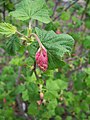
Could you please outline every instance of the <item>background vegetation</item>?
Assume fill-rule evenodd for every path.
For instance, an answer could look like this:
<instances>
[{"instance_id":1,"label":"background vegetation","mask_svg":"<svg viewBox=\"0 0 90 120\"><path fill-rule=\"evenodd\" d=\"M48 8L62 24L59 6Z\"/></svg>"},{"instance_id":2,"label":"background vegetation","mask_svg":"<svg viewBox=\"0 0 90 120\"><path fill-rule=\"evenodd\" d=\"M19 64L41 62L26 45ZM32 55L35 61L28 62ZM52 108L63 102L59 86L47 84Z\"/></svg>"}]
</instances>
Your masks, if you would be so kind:
<instances>
[{"instance_id":1,"label":"background vegetation","mask_svg":"<svg viewBox=\"0 0 90 120\"><path fill-rule=\"evenodd\" d=\"M43 8L41 15L45 17L40 18L35 16L30 16L30 17L37 20L30 21L30 25L26 16L21 18L21 12L19 15L19 8L16 12L12 12L17 8L17 4L21 5L20 9L24 9L20 2L23 0L0 0L0 34L0 51L0 120L60 120L90 120L90 0L46 0L47 7L49 14L43 12ZM61 50L61 46L57 46L60 44L49 43L42 40L42 42L49 52L49 68L45 73L38 68L34 59L35 53L37 50L37 42L27 42L24 35L28 35L31 29L32 26L32 31L37 33L40 38L40 34L42 39L43 34L46 34L42 29L49 31L52 30L58 35L63 33L68 34L72 36L71 41L66 42L65 46L66 50L64 49ZM18 31L20 31L23 36L18 33L17 35L13 35L16 29L11 26L7 22L17 27ZM65 36L61 36L62 40L70 40L69 36L63 35ZM38 5L42 5L42 1L37 5L32 7L32 9L36 9ZM72 47L72 53L68 55L66 53L69 49L69 52ZM59 53L63 57L59 62ZM29 9L28 3L25 9L25 10ZM72 38L75 42L73 47ZM55 33L50 33L51 37ZM34 41L33 37L29 40ZM2 22L6 22L7 24L2 24ZM51 19L49 23L49 16L50 16ZM1 35L5 33L7 35ZM25 2L29 0L24 0ZM22 11L22 16L24 14ZM66 54L63 56L64 52Z\"/></svg>"}]
</instances>

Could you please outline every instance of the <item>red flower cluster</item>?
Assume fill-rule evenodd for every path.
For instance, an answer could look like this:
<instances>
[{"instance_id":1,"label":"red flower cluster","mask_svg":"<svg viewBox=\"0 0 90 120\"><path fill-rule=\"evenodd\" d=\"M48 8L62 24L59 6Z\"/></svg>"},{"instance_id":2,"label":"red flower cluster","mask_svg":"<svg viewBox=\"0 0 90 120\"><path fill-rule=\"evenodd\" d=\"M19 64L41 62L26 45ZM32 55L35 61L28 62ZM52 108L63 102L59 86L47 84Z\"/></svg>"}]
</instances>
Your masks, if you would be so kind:
<instances>
[{"instance_id":1,"label":"red flower cluster","mask_svg":"<svg viewBox=\"0 0 90 120\"><path fill-rule=\"evenodd\" d=\"M43 47L44 48L39 48L36 54L35 59L36 57L36 62L40 69L44 71L46 71L48 67L48 61L47 50Z\"/></svg>"}]
</instances>

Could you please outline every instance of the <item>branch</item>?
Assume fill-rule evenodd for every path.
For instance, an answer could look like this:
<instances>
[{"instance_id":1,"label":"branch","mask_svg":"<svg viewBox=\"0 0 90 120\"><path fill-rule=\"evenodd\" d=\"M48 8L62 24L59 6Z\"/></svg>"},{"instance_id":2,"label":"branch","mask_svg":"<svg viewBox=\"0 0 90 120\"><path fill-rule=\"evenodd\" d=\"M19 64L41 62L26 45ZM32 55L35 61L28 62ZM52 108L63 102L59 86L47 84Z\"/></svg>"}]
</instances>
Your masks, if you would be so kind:
<instances>
[{"instance_id":1,"label":"branch","mask_svg":"<svg viewBox=\"0 0 90 120\"><path fill-rule=\"evenodd\" d=\"M24 37L24 38L28 39L28 37L18 31L15 32L20 36Z\"/></svg>"},{"instance_id":2,"label":"branch","mask_svg":"<svg viewBox=\"0 0 90 120\"><path fill-rule=\"evenodd\" d=\"M69 5L69 6L64 9L64 11L66 11L75 4L80 0L75 0L74 2Z\"/></svg>"},{"instance_id":3,"label":"branch","mask_svg":"<svg viewBox=\"0 0 90 120\"><path fill-rule=\"evenodd\" d=\"M34 62L34 66L33 71L35 75L37 80L39 79L39 76L37 75L36 68L36 62Z\"/></svg>"},{"instance_id":4,"label":"branch","mask_svg":"<svg viewBox=\"0 0 90 120\"><path fill-rule=\"evenodd\" d=\"M25 114L22 107L22 103L20 94L18 94L16 98L16 100L18 104L19 109L22 115L26 120L30 120L27 114Z\"/></svg>"},{"instance_id":5,"label":"branch","mask_svg":"<svg viewBox=\"0 0 90 120\"><path fill-rule=\"evenodd\" d=\"M38 27L38 20L34 21L36 22L36 27Z\"/></svg>"},{"instance_id":6,"label":"branch","mask_svg":"<svg viewBox=\"0 0 90 120\"><path fill-rule=\"evenodd\" d=\"M77 68L71 71L72 74L74 72L80 70L85 67L87 67L88 62L85 63L81 66L80 66Z\"/></svg>"},{"instance_id":7,"label":"branch","mask_svg":"<svg viewBox=\"0 0 90 120\"><path fill-rule=\"evenodd\" d=\"M85 50L84 54L80 54L79 57L77 54L75 57L66 59L65 61L67 62L75 60L84 56L85 56L85 57L89 54L90 50Z\"/></svg>"},{"instance_id":8,"label":"branch","mask_svg":"<svg viewBox=\"0 0 90 120\"><path fill-rule=\"evenodd\" d=\"M57 0L56 0L55 5L53 9L53 13L51 17L52 19L55 13L58 5L58 3L61 1ZM46 24L44 22L42 25L42 29L45 29ZM49 0L46 0L46 4L48 1Z\"/></svg>"},{"instance_id":9,"label":"branch","mask_svg":"<svg viewBox=\"0 0 90 120\"><path fill-rule=\"evenodd\" d=\"M19 84L19 82L21 75L21 68L22 70L21 66L19 66L18 71L18 76L16 80L16 86L20 85Z\"/></svg>"},{"instance_id":10,"label":"branch","mask_svg":"<svg viewBox=\"0 0 90 120\"><path fill-rule=\"evenodd\" d=\"M86 12L88 5L90 1L90 0L87 0L86 3L85 8L82 14L81 19L82 20Z\"/></svg>"},{"instance_id":11,"label":"branch","mask_svg":"<svg viewBox=\"0 0 90 120\"><path fill-rule=\"evenodd\" d=\"M22 102L20 94L19 93L16 97L16 100L20 111L22 115L26 120L30 120L29 117L24 111L22 107ZM19 84L19 79L20 81L22 67L20 66L18 69L18 76L16 80L16 86L20 85Z\"/></svg>"},{"instance_id":12,"label":"branch","mask_svg":"<svg viewBox=\"0 0 90 120\"><path fill-rule=\"evenodd\" d=\"M79 58L75 57L73 58L69 58L65 60L67 62L72 61L77 59Z\"/></svg>"},{"instance_id":13,"label":"branch","mask_svg":"<svg viewBox=\"0 0 90 120\"><path fill-rule=\"evenodd\" d=\"M6 7L5 9L5 3L3 3L3 8L2 12L3 16L3 21L5 21L6 16L5 11Z\"/></svg>"},{"instance_id":14,"label":"branch","mask_svg":"<svg viewBox=\"0 0 90 120\"><path fill-rule=\"evenodd\" d=\"M54 21L60 17L63 11L66 11L70 8L77 2L80 0L76 0L72 3L68 6L69 7L64 8L60 14L53 19L53 21Z\"/></svg>"},{"instance_id":15,"label":"branch","mask_svg":"<svg viewBox=\"0 0 90 120\"><path fill-rule=\"evenodd\" d=\"M57 0L56 0L55 5L53 9L53 13L51 17L51 19L54 15L56 11L59 1Z\"/></svg>"},{"instance_id":16,"label":"branch","mask_svg":"<svg viewBox=\"0 0 90 120\"><path fill-rule=\"evenodd\" d=\"M75 72L81 70L83 68L87 67L88 65L88 61L86 62L75 69L71 71L68 71L66 75L68 77Z\"/></svg>"},{"instance_id":17,"label":"branch","mask_svg":"<svg viewBox=\"0 0 90 120\"><path fill-rule=\"evenodd\" d=\"M46 25L44 22L42 25L42 29L45 29Z\"/></svg>"}]
</instances>

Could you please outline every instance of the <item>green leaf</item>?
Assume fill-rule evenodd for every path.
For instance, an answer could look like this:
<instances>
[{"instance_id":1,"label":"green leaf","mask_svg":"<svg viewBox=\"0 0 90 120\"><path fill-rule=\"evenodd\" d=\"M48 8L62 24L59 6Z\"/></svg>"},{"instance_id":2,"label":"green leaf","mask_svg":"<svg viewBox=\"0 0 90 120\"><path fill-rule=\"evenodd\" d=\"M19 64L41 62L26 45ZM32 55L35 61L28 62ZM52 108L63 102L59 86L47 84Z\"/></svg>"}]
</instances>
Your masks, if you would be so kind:
<instances>
[{"instance_id":1,"label":"green leaf","mask_svg":"<svg viewBox=\"0 0 90 120\"><path fill-rule=\"evenodd\" d=\"M86 102L86 101L83 100L83 101L80 105L81 110L89 112L89 106Z\"/></svg>"},{"instance_id":2,"label":"green leaf","mask_svg":"<svg viewBox=\"0 0 90 120\"><path fill-rule=\"evenodd\" d=\"M38 28L36 28L36 32L43 44L46 48L48 52L49 62L49 64L51 64L49 67L53 68L51 67L55 68L55 66L58 66L60 61L60 58L64 56L65 53L70 53L71 51L72 45L73 47L74 42L73 38L67 34L61 34L57 35L54 31L49 31L41 30Z\"/></svg>"},{"instance_id":3,"label":"green leaf","mask_svg":"<svg viewBox=\"0 0 90 120\"><path fill-rule=\"evenodd\" d=\"M31 82L31 83L27 85L28 91L29 91L30 101L34 102L34 101L38 100L39 95L38 92L38 87L35 83Z\"/></svg>"},{"instance_id":4,"label":"green leaf","mask_svg":"<svg viewBox=\"0 0 90 120\"><path fill-rule=\"evenodd\" d=\"M30 104L28 108L28 113L31 115L36 115L38 112L37 104L33 102L33 103Z\"/></svg>"},{"instance_id":5,"label":"green leaf","mask_svg":"<svg viewBox=\"0 0 90 120\"><path fill-rule=\"evenodd\" d=\"M53 80L49 79L51 80L47 80L46 85L47 92L46 90L44 98L47 100L51 100L59 97L58 92L59 91L66 89L67 89L68 84L66 84L68 83L64 81L57 79L59 80Z\"/></svg>"},{"instance_id":6,"label":"green leaf","mask_svg":"<svg viewBox=\"0 0 90 120\"><path fill-rule=\"evenodd\" d=\"M47 108L49 110L54 110L56 108L57 104L57 100L55 99L51 101L49 101Z\"/></svg>"},{"instance_id":7,"label":"green leaf","mask_svg":"<svg viewBox=\"0 0 90 120\"><path fill-rule=\"evenodd\" d=\"M90 74L86 79L86 83L89 88L90 86Z\"/></svg>"},{"instance_id":8,"label":"green leaf","mask_svg":"<svg viewBox=\"0 0 90 120\"><path fill-rule=\"evenodd\" d=\"M20 47L20 43L18 37L17 39L17 35L16 37L15 35L11 37L6 43L6 49L9 54L14 55L16 52L16 50L17 52Z\"/></svg>"},{"instance_id":9,"label":"green leaf","mask_svg":"<svg viewBox=\"0 0 90 120\"><path fill-rule=\"evenodd\" d=\"M26 85L22 84L18 86L16 90L15 89L16 94L20 94L24 92L25 90L25 86Z\"/></svg>"},{"instance_id":10,"label":"green leaf","mask_svg":"<svg viewBox=\"0 0 90 120\"><path fill-rule=\"evenodd\" d=\"M69 84L65 81L58 79L59 80L55 80L60 90L62 90L67 89L68 85Z\"/></svg>"},{"instance_id":11,"label":"green leaf","mask_svg":"<svg viewBox=\"0 0 90 120\"><path fill-rule=\"evenodd\" d=\"M86 36L83 42L83 44L86 49L90 49L90 36Z\"/></svg>"},{"instance_id":12,"label":"green leaf","mask_svg":"<svg viewBox=\"0 0 90 120\"><path fill-rule=\"evenodd\" d=\"M28 90L26 90L22 92L22 97L24 101L30 100L29 99L29 94Z\"/></svg>"},{"instance_id":13,"label":"green leaf","mask_svg":"<svg viewBox=\"0 0 90 120\"><path fill-rule=\"evenodd\" d=\"M44 114L41 114L42 116L41 115L42 119L40 119L40 120L44 119L42 120L49 120L52 116L56 115L55 114L54 110L51 110L47 111L47 110L42 113Z\"/></svg>"},{"instance_id":14,"label":"green leaf","mask_svg":"<svg viewBox=\"0 0 90 120\"><path fill-rule=\"evenodd\" d=\"M0 34L8 36L8 37L16 33L17 30L16 27L11 24L7 23L3 22L5 23L0 23Z\"/></svg>"},{"instance_id":15,"label":"green leaf","mask_svg":"<svg viewBox=\"0 0 90 120\"><path fill-rule=\"evenodd\" d=\"M61 117L57 115L55 118L55 120L62 120L62 118Z\"/></svg>"},{"instance_id":16,"label":"green leaf","mask_svg":"<svg viewBox=\"0 0 90 120\"><path fill-rule=\"evenodd\" d=\"M54 90L50 91L49 89L47 92L45 92L44 98L47 100L52 100L59 97L58 92Z\"/></svg>"},{"instance_id":17,"label":"green leaf","mask_svg":"<svg viewBox=\"0 0 90 120\"><path fill-rule=\"evenodd\" d=\"M47 105L47 109L50 116L54 116L55 114L55 109L57 105L57 100L55 99L52 100L51 99Z\"/></svg>"},{"instance_id":18,"label":"green leaf","mask_svg":"<svg viewBox=\"0 0 90 120\"><path fill-rule=\"evenodd\" d=\"M58 91L59 93L62 89L63 90L67 89L68 83L62 80L56 79L58 80L53 80L49 79L51 80L47 80L46 85L46 91L44 97L46 100L52 100L56 98L60 98L59 97Z\"/></svg>"},{"instance_id":19,"label":"green leaf","mask_svg":"<svg viewBox=\"0 0 90 120\"><path fill-rule=\"evenodd\" d=\"M87 74L90 75L90 68L86 68L84 69Z\"/></svg>"},{"instance_id":20,"label":"green leaf","mask_svg":"<svg viewBox=\"0 0 90 120\"><path fill-rule=\"evenodd\" d=\"M58 80L60 79L56 80L48 80L46 84L46 88L50 91L55 91L62 90L66 89L68 85L67 82L66 82L62 80Z\"/></svg>"},{"instance_id":21,"label":"green leaf","mask_svg":"<svg viewBox=\"0 0 90 120\"><path fill-rule=\"evenodd\" d=\"M62 34L58 35L53 31L49 31L41 30L38 28L36 28L36 32L42 43L46 48L48 53L48 57L49 67L47 68L52 69L54 69L60 67L64 65L64 63L61 58L63 57L65 53L70 53L72 48L74 44L74 40L73 39L70 35L66 34ZM37 50L38 46L38 43L37 42L33 42L30 46L29 50L32 57L35 58L35 54ZM31 52L32 51L34 52Z\"/></svg>"},{"instance_id":22,"label":"green leaf","mask_svg":"<svg viewBox=\"0 0 90 120\"><path fill-rule=\"evenodd\" d=\"M66 120L72 120L72 117L71 116L67 116Z\"/></svg>"},{"instance_id":23,"label":"green leaf","mask_svg":"<svg viewBox=\"0 0 90 120\"><path fill-rule=\"evenodd\" d=\"M22 21L27 20L31 18L37 20L38 20L45 23L49 23L50 21L48 10L46 4L44 0L23 0L16 6L16 10L10 13L10 15L11 15L17 19L22 20Z\"/></svg>"},{"instance_id":24,"label":"green leaf","mask_svg":"<svg viewBox=\"0 0 90 120\"><path fill-rule=\"evenodd\" d=\"M88 19L86 20L85 21L85 25L89 30L90 28L90 20Z\"/></svg>"},{"instance_id":25,"label":"green leaf","mask_svg":"<svg viewBox=\"0 0 90 120\"><path fill-rule=\"evenodd\" d=\"M70 12L65 12L67 11L63 12L60 18L65 21L66 21L70 19Z\"/></svg>"},{"instance_id":26,"label":"green leaf","mask_svg":"<svg viewBox=\"0 0 90 120\"><path fill-rule=\"evenodd\" d=\"M10 62L11 65L20 66L22 66L24 62L25 57L23 55L22 57L20 56L21 57L15 56L15 58L14 56Z\"/></svg>"},{"instance_id":27,"label":"green leaf","mask_svg":"<svg viewBox=\"0 0 90 120\"><path fill-rule=\"evenodd\" d=\"M5 2L5 0L0 0L0 5L3 5Z\"/></svg>"},{"instance_id":28,"label":"green leaf","mask_svg":"<svg viewBox=\"0 0 90 120\"><path fill-rule=\"evenodd\" d=\"M49 80L46 82L46 86L47 90L51 91L55 91L53 90L57 91L59 88L58 84L56 83L56 79L55 81L51 80Z\"/></svg>"}]
</instances>

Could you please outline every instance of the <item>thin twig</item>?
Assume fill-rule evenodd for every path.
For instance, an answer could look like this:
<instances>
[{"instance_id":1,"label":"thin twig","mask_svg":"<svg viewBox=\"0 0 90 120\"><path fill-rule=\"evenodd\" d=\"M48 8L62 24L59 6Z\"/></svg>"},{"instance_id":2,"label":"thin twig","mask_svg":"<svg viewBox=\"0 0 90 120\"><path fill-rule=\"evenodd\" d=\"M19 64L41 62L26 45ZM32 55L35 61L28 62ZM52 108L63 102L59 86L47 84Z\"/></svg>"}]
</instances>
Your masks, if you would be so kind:
<instances>
[{"instance_id":1,"label":"thin twig","mask_svg":"<svg viewBox=\"0 0 90 120\"><path fill-rule=\"evenodd\" d=\"M36 27L38 27L38 20L36 20Z\"/></svg>"},{"instance_id":2,"label":"thin twig","mask_svg":"<svg viewBox=\"0 0 90 120\"><path fill-rule=\"evenodd\" d=\"M64 9L64 11L66 11L75 4L80 0L75 0L74 2L69 5L69 6Z\"/></svg>"},{"instance_id":3,"label":"thin twig","mask_svg":"<svg viewBox=\"0 0 90 120\"><path fill-rule=\"evenodd\" d=\"M86 62L73 70L67 72L66 76L69 77L73 74L72 73L76 72L77 71L82 70L82 68L86 68L88 65L88 61L86 61Z\"/></svg>"},{"instance_id":4,"label":"thin twig","mask_svg":"<svg viewBox=\"0 0 90 120\"><path fill-rule=\"evenodd\" d=\"M87 50L83 53L85 54L81 54L78 56L77 54L76 57L66 59L65 61L67 62L71 61L76 60L79 58L82 58L84 55L85 57L89 54L90 50Z\"/></svg>"},{"instance_id":5,"label":"thin twig","mask_svg":"<svg viewBox=\"0 0 90 120\"><path fill-rule=\"evenodd\" d=\"M5 16L6 18L5 11L5 2L3 5L3 12L2 10L3 16L3 21L5 21Z\"/></svg>"},{"instance_id":6,"label":"thin twig","mask_svg":"<svg viewBox=\"0 0 90 120\"><path fill-rule=\"evenodd\" d=\"M86 3L85 8L82 14L81 19L82 20L85 14L90 1L90 0L87 0Z\"/></svg>"},{"instance_id":7,"label":"thin twig","mask_svg":"<svg viewBox=\"0 0 90 120\"><path fill-rule=\"evenodd\" d=\"M46 25L44 22L42 25L42 29L45 29Z\"/></svg>"},{"instance_id":8,"label":"thin twig","mask_svg":"<svg viewBox=\"0 0 90 120\"><path fill-rule=\"evenodd\" d=\"M25 37L23 38L30 39L28 37L18 31L15 32L20 36Z\"/></svg>"},{"instance_id":9,"label":"thin twig","mask_svg":"<svg viewBox=\"0 0 90 120\"><path fill-rule=\"evenodd\" d=\"M56 1L53 9L53 13L51 17L52 18L53 17L56 11L59 1L57 0Z\"/></svg>"},{"instance_id":10,"label":"thin twig","mask_svg":"<svg viewBox=\"0 0 90 120\"><path fill-rule=\"evenodd\" d=\"M61 15L63 12L64 11L66 11L70 8L76 3L80 0L75 0L75 1L68 6L69 7L64 8L60 14L53 19L53 21L57 20Z\"/></svg>"},{"instance_id":11,"label":"thin twig","mask_svg":"<svg viewBox=\"0 0 90 120\"><path fill-rule=\"evenodd\" d=\"M21 68L22 70L21 66L19 66L18 71L18 76L16 80L16 86L18 86L21 75Z\"/></svg>"},{"instance_id":12,"label":"thin twig","mask_svg":"<svg viewBox=\"0 0 90 120\"><path fill-rule=\"evenodd\" d=\"M36 62L34 62L34 69L33 70L37 80L39 79L39 76L37 75L36 68Z\"/></svg>"},{"instance_id":13,"label":"thin twig","mask_svg":"<svg viewBox=\"0 0 90 120\"><path fill-rule=\"evenodd\" d=\"M16 100L20 111L22 115L26 120L30 120L28 115L26 114L25 113L22 107L22 102L20 94L19 93L16 97ZM16 86L18 86L20 81L18 80L20 80L22 67L20 66L19 65L18 72L18 76L16 80Z\"/></svg>"}]
</instances>

